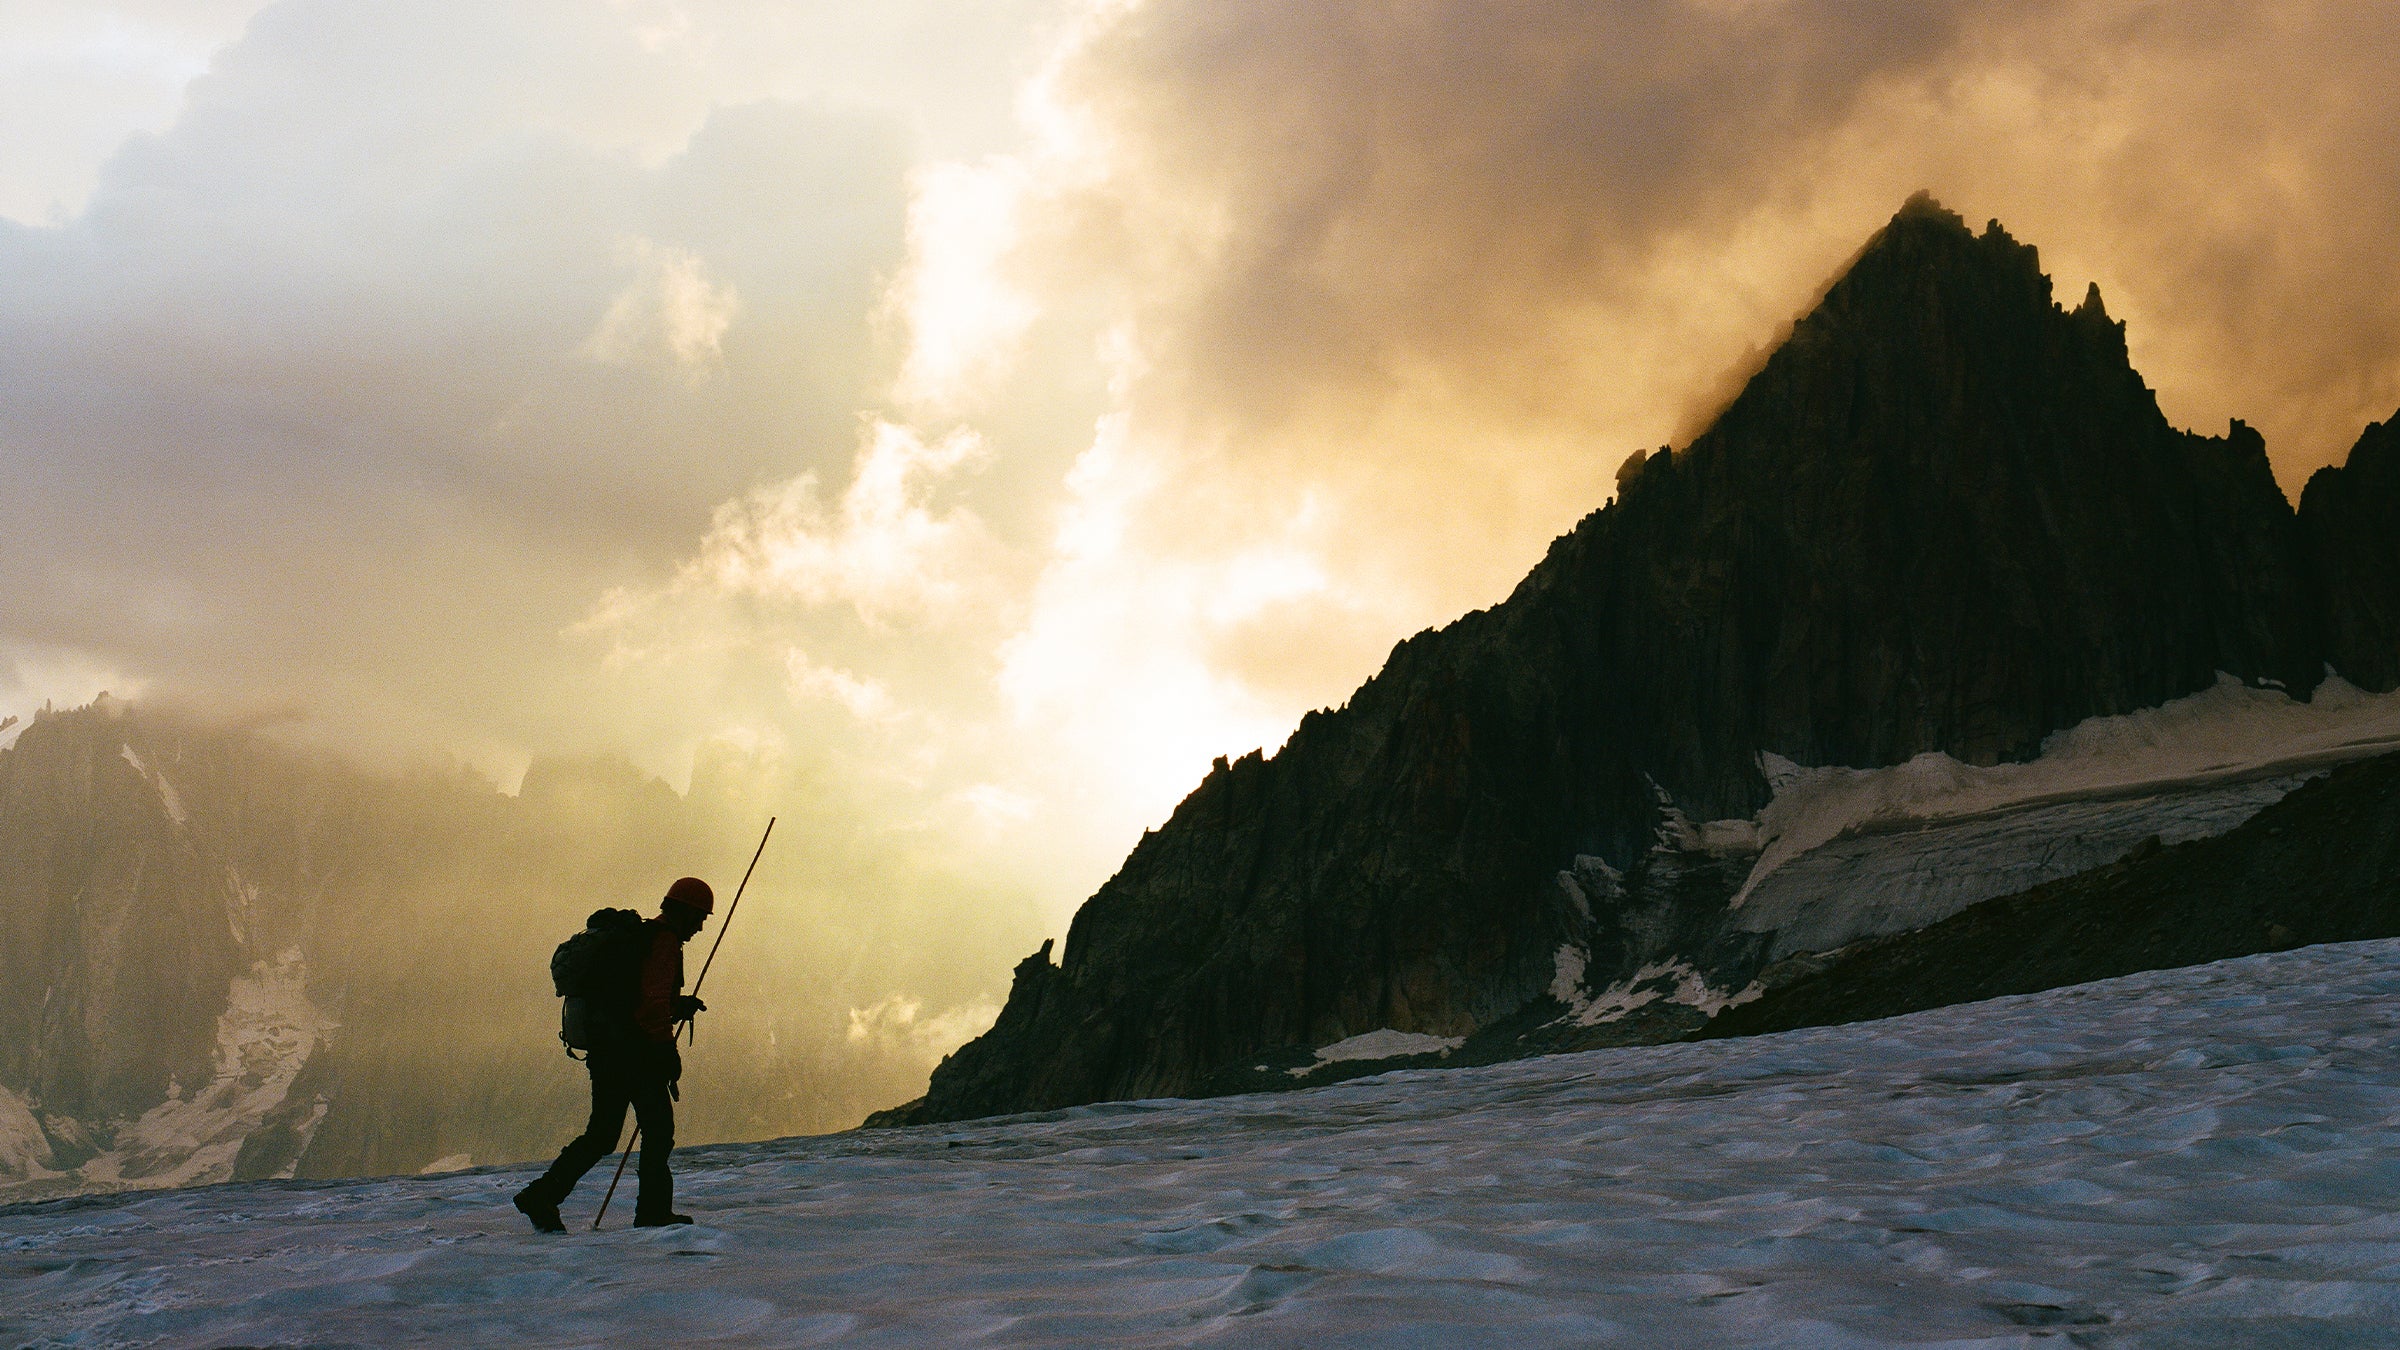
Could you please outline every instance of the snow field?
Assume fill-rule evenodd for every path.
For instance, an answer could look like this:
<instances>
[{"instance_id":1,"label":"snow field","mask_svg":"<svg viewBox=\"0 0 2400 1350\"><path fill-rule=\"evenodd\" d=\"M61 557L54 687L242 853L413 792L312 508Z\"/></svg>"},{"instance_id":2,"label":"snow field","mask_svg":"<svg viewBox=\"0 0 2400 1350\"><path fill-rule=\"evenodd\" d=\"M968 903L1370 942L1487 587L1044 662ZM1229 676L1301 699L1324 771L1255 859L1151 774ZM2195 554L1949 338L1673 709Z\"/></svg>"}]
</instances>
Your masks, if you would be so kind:
<instances>
[{"instance_id":1,"label":"snow field","mask_svg":"<svg viewBox=\"0 0 2400 1350\"><path fill-rule=\"evenodd\" d=\"M2400 692L2369 695L2330 673L2308 701L2295 700L2279 689L2249 688L2222 671L2212 688L2135 713L2091 718L2046 737L2039 758L1978 768L1934 752L1884 768L1805 767L1766 753L1760 761L1775 795L1754 821L1712 822L1701 828L1731 839L1743 832L1761 855L1733 904L1739 908L1783 867L1852 830L1956 819L2049 803L2239 783L2248 778L2300 775L2400 748ZM2217 828L2230 828L2245 816L2237 812Z\"/></svg>"},{"instance_id":2,"label":"snow field","mask_svg":"<svg viewBox=\"0 0 2400 1350\"><path fill-rule=\"evenodd\" d=\"M2054 801L1957 819L1934 819L1904 830L1868 830L1835 839L1791 860L1754 889L1734 917L1739 928L1774 934L1768 958L1839 948L1861 938L1913 931L1940 922L1984 900L2013 894L2115 862L2152 835L2168 846L2228 833L2305 783L2306 777L2294 776L2168 789L2155 794Z\"/></svg>"},{"instance_id":3,"label":"snow field","mask_svg":"<svg viewBox=\"0 0 2400 1350\"><path fill-rule=\"evenodd\" d=\"M703 1148L678 1157L692 1229L584 1231L605 1177L589 1178L569 1206L570 1236L537 1237L506 1204L533 1167L356 1182L268 1182L0 1209L0 1342L13 1345L510 1344L930 1345L2389 1346L2400 1340L2400 941L2262 956L1866 1024L1735 1041L1592 1052L1475 1068L1403 1072L1286 1094L1103 1106L1012 1120Z\"/></svg>"}]
</instances>

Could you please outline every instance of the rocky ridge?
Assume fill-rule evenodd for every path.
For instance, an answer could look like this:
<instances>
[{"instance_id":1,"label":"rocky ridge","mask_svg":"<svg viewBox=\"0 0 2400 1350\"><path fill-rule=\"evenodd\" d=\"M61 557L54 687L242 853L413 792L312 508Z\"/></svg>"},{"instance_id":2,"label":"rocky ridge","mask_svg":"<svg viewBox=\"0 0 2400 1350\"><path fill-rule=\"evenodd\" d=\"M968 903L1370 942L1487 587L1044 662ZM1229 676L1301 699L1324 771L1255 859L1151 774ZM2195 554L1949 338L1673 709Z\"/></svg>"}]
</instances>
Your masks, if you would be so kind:
<instances>
[{"instance_id":1,"label":"rocky ridge","mask_svg":"<svg viewBox=\"0 0 2400 1350\"><path fill-rule=\"evenodd\" d=\"M2318 470L2304 487L2298 514L2325 600L2327 662L2368 688L2389 688L2400 681L2400 415L2368 427L2343 464Z\"/></svg>"},{"instance_id":2,"label":"rocky ridge","mask_svg":"<svg viewBox=\"0 0 2400 1350\"><path fill-rule=\"evenodd\" d=\"M1774 937L1727 921L1754 856L1694 823L1748 818L1770 800L1766 755L1801 765L1893 766L1930 751L1976 766L2030 757L2060 727L2163 703L2231 676L2305 697L2331 665L2370 690L2392 688L2395 485L2378 432L2295 513L2274 483L2259 435L2238 421L2213 438L2169 426L2094 288L2071 310L2056 303L2035 252L1993 223L1980 233L1921 195L1879 232L1705 434L1627 468L1618 500L1581 521L1503 603L1407 640L1343 708L1309 715L1276 756L1223 761L1077 914L1058 962L1048 945L1021 964L997 1025L939 1067L925 1098L876 1119L904 1123L1256 1085L1315 1048L1383 1027L1465 1040L1465 1052L1495 1055L1617 1038L1667 1039L1697 1031L1703 1011L1562 1033L1558 1013L1657 972L1699 972L1737 987L1767 964Z\"/></svg>"}]
</instances>

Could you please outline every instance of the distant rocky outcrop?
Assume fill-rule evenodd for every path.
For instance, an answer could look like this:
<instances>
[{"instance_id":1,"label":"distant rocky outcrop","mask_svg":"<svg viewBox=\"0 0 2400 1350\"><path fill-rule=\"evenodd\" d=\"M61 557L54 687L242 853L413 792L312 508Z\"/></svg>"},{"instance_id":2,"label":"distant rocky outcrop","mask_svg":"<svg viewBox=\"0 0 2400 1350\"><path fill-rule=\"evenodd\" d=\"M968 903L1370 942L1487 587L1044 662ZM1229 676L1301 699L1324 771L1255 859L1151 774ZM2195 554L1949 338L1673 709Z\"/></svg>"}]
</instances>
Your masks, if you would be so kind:
<instances>
[{"instance_id":1,"label":"distant rocky outcrop","mask_svg":"<svg viewBox=\"0 0 2400 1350\"><path fill-rule=\"evenodd\" d=\"M1384 1028L1538 1048L1563 1004L1674 967L1749 978L1774 940L1727 920L1757 845L1714 840L1695 823L1750 817L1770 799L1763 755L1802 765L1889 766L1932 751L1978 766L2031 757L2054 730L2208 689L2222 673L2305 696L2333 664L2387 689L2391 610L2355 577L2388 577L2395 494L2373 454L2325 491L2308 535L2274 482L2259 434L2237 421L2215 438L2170 427L2094 288L2072 310L2055 303L2035 252L1993 224L1980 232L1920 195L1878 233L1704 435L1621 470L1621 495L1566 534L1505 602L1407 640L1343 708L1308 715L1274 758L1253 754L1218 766L1075 916L1061 960L1027 958L995 1028L941 1065L925 1098L876 1119L902 1123L1219 1089L1341 1039ZM1657 1037L1694 1031L1705 1015L1689 1010ZM2328 607L2324 576L2359 596Z\"/></svg>"},{"instance_id":2,"label":"distant rocky outcrop","mask_svg":"<svg viewBox=\"0 0 2400 1350\"><path fill-rule=\"evenodd\" d=\"M9 953L0 985L0 1084L19 1085L67 1118L139 1112L164 1099L173 1083L206 1079L228 984L243 966L241 877L190 847L179 827L185 812L175 780L192 774L178 744L129 735L61 736L54 720L26 730L0 765L0 949ZM123 727L123 705L105 699L84 718L113 730Z\"/></svg>"},{"instance_id":3,"label":"distant rocky outcrop","mask_svg":"<svg viewBox=\"0 0 2400 1350\"><path fill-rule=\"evenodd\" d=\"M2297 514L2319 572L2326 611L2327 660L2355 683L2369 689L2388 690L2400 685L2400 412L2389 420L2369 426L2342 465L2318 470L2304 488Z\"/></svg>"}]
</instances>

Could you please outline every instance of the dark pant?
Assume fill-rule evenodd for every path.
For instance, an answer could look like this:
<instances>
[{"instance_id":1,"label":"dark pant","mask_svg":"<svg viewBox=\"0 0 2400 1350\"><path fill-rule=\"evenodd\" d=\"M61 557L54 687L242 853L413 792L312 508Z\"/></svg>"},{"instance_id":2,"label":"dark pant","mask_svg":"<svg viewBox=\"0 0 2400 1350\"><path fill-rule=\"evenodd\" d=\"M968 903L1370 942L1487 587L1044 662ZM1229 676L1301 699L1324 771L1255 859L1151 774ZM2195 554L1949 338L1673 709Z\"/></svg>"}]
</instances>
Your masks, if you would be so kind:
<instances>
[{"instance_id":1,"label":"dark pant","mask_svg":"<svg viewBox=\"0 0 2400 1350\"><path fill-rule=\"evenodd\" d=\"M592 1109L585 1132L566 1146L550 1169L527 1189L527 1194L554 1206L560 1204L584 1174L597 1162L616 1150L628 1104L632 1107L641 1136L636 1219L662 1217L672 1210L674 1188L668 1160L674 1143L674 1115L665 1063L645 1047L593 1051L586 1061L592 1085Z\"/></svg>"}]
</instances>

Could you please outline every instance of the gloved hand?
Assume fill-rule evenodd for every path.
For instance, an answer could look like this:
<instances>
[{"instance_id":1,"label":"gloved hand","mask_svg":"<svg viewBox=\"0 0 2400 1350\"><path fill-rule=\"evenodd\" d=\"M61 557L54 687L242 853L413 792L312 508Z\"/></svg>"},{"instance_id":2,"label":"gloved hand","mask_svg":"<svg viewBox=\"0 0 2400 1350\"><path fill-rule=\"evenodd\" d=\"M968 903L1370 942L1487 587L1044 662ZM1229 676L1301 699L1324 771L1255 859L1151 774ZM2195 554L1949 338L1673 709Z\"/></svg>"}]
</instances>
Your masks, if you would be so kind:
<instances>
[{"instance_id":1,"label":"gloved hand","mask_svg":"<svg viewBox=\"0 0 2400 1350\"><path fill-rule=\"evenodd\" d=\"M688 1020L698 1012L706 1010L706 1005L697 996L681 994L674 996L672 1006L675 1020Z\"/></svg>"},{"instance_id":2,"label":"gloved hand","mask_svg":"<svg viewBox=\"0 0 2400 1350\"><path fill-rule=\"evenodd\" d=\"M643 1045L648 1062L646 1066L656 1077L671 1083L679 1081L682 1067L678 1047L672 1042L649 1042Z\"/></svg>"}]
</instances>

